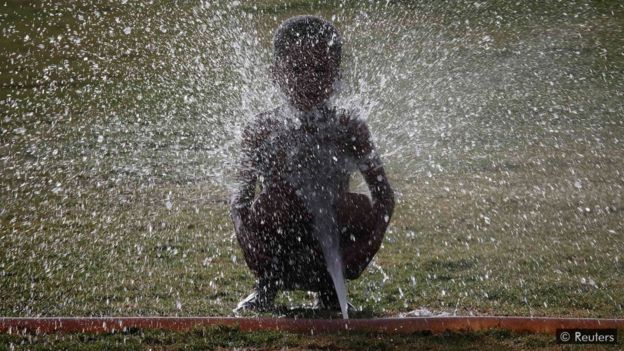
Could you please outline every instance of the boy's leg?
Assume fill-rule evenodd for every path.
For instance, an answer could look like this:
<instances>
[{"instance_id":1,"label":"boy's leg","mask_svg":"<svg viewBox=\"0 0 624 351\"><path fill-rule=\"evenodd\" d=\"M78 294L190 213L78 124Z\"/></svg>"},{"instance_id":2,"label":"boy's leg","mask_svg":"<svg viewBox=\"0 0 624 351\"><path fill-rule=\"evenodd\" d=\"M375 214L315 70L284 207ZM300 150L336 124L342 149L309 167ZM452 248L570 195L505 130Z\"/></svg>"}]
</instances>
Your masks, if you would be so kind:
<instances>
[{"instance_id":1,"label":"boy's leg","mask_svg":"<svg viewBox=\"0 0 624 351\"><path fill-rule=\"evenodd\" d=\"M256 197L252 205L250 221L244 229L236 233L238 241L247 265L254 274L256 279L253 292L239 303L235 311L242 310L257 310L262 311L272 309L276 295L280 287L271 266L277 263L277 258L275 252L275 242L279 242L278 231L273 228L283 221L284 215L289 209L281 194L277 192L273 194L263 192Z\"/></svg>"},{"instance_id":2,"label":"boy's leg","mask_svg":"<svg viewBox=\"0 0 624 351\"><path fill-rule=\"evenodd\" d=\"M378 250L383 239L383 234L375 236L373 231L374 227L372 205L369 197L363 194L351 193L347 193L341 201L336 206L339 228L341 235L341 248L345 270L345 278L350 280L357 279L368 265ZM320 308L325 309L340 309L338 299L332 283L328 286L319 286L316 305Z\"/></svg>"},{"instance_id":3,"label":"boy's leg","mask_svg":"<svg viewBox=\"0 0 624 351\"><path fill-rule=\"evenodd\" d=\"M371 199L366 195L354 193L347 193L341 202L338 202L337 211L341 234L341 246L345 268L345 277L350 280L357 279L368 265L379 249L383 240L383 233L375 236L374 229L375 224L372 209Z\"/></svg>"},{"instance_id":4,"label":"boy's leg","mask_svg":"<svg viewBox=\"0 0 624 351\"><path fill-rule=\"evenodd\" d=\"M261 298L269 297L271 304L277 290L282 289L288 290L297 288L309 290L318 290L316 286L327 285L329 278L325 268L322 254L319 246L312 238L312 221L311 217L295 193L290 189L284 187L260 193L254 201L252 208L251 222L245 232L237 233L237 238L242 249L247 264L257 278L256 294Z\"/></svg>"}]
</instances>

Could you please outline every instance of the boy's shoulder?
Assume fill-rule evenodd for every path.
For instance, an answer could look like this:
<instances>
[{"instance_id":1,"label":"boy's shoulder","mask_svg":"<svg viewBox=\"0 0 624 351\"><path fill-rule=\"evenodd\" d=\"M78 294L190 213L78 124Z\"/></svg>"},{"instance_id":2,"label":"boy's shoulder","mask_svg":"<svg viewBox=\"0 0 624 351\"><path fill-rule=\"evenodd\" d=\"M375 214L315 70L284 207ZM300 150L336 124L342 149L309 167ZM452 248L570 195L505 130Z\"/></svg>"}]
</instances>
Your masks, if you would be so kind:
<instances>
[{"instance_id":1,"label":"boy's shoulder","mask_svg":"<svg viewBox=\"0 0 624 351\"><path fill-rule=\"evenodd\" d=\"M339 122L340 127L345 130L350 134L358 136L362 136L368 138L370 133L367 124L365 120L361 118L360 114L357 110L353 109L348 109L342 108L336 110L336 115Z\"/></svg>"},{"instance_id":2,"label":"boy's shoulder","mask_svg":"<svg viewBox=\"0 0 624 351\"><path fill-rule=\"evenodd\" d=\"M251 119L243 129L243 140L251 143L256 144L265 139L279 127L278 118L279 108L275 108L258 114Z\"/></svg>"},{"instance_id":3,"label":"boy's shoulder","mask_svg":"<svg viewBox=\"0 0 624 351\"><path fill-rule=\"evenodd\" d=\"M280 108L278 107L271 110L265 111L258 114L254 116L248 124L247 128L252 128L256 130L261 130L273 127L278 123L278 116L280 112Z\"/></svg>"}]
</instances>

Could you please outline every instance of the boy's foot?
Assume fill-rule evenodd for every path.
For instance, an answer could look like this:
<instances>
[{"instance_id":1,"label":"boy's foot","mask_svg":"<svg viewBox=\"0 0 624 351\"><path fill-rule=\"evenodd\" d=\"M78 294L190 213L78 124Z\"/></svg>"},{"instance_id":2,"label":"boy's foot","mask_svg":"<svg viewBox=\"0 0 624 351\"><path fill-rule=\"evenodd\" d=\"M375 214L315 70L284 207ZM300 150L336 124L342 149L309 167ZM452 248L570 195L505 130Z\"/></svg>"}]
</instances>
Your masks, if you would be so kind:
<instances>
[{"instance_id":1,"label":"boy's foot","mask_svg":"<svg viewBox=\"0 0 624 351\"><path fill-rule=\"evenodd\" d=\"M267 284L256 284L254 291L244 299L239 302L237 306L233 311L234 313L245 311L253 311L260 312L269 311L274 309L274 301L277 294L277 290L273 287Z\"/></svg>"}]
</instances>

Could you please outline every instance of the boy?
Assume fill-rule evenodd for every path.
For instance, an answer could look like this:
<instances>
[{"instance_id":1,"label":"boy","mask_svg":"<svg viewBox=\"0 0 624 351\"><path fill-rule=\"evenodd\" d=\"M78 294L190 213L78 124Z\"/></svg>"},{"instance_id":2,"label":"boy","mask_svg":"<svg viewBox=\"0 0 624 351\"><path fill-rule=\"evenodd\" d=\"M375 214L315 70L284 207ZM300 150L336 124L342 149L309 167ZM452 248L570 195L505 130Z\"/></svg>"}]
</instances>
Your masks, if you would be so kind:
<instances>
[{"instance_id":1,"label":"boy","mask_svg":"<svg viewBox=\"0 0 624 351\"><path fill-rule=\"evenodd\" d=\"M312 16L299 16L286 20L276 31L274 38L273 78L289 103L272 111L261 114L243 131L242 156L237 175L237 186L232 197L231 212L237 237L247 264L257 278L254 293L239 303L237 310L271 310L277 291L299 289L318 292L317 308L339 308L336 293L324 259L319 231L335 233L336 239L330 244L339 246L344 275L348 279L357 279L379 249L394 207L393 194L365 123L352 114L329 106L328 101L340 76L341 50L341 37L334 26L323 19ZM350 173L360 169L372 195L372 201L364 194L348 193ZM260 184L259 194L255 196L257 180Z\"/></svg>"}]
</instances>

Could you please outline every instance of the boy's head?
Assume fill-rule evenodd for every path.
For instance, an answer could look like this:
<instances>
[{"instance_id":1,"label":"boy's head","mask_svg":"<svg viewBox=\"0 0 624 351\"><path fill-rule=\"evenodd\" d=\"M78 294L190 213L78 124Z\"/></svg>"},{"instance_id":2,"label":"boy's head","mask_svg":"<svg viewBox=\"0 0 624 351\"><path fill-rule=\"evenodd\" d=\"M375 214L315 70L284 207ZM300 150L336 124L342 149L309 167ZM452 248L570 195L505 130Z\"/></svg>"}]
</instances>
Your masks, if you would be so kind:
<instances>
[{"instance_id":1,"label":"boy's head","mask_svg":"<svg viewBox=\"0 0 624 351\"><path fill-rule=\"evenodd\" d=\"M336 28L329 22L321 18L313 16L297 16L289 19L282 23L274 35L274 55L273 76L280 88L297 108L304 110L309 110L327 100L333 92L333 84L340 76L341 50L341 37Z\"/></svg>"}]
</instances>

